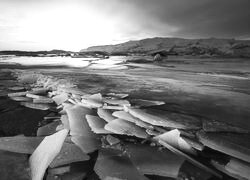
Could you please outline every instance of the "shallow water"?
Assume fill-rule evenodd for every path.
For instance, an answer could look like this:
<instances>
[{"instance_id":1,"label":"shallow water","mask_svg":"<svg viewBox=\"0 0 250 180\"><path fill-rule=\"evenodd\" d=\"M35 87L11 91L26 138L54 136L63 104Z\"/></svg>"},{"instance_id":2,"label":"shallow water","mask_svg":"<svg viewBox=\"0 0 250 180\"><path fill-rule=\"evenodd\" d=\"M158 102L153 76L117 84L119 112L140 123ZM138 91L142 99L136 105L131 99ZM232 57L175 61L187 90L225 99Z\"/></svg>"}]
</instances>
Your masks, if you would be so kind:
<instances>
[{"instance_id":1,"label":"shallow water","mask_svg":"<svg viewBox=\"0 0 250 180\"><path fill-rule=\"evenodd\" d=\"M93 63L94 64L98 64L105 65L108 67L116 64L121 63L124 61L123 57L111 57L110 59L92 58L81 58L61 57L7 57L9 58L4 57L0 57L0 64L18 65L27 66L57 66L76 67L81 68L86 67Z\"/></svg>"},{"instance_id":2,"label":"shallow water","mask_svg":"<svg viewBox=\"0 0 250 180\"><path fill-rule=\"evenodd\" d=\"M73 58L75 59L68 57L11 57L13 58L6 59L2 58L0 61L1 64L17 64L27 66L31 66L38 65L43 66L41 65L54 66L59 66L78 67L85 67L89 65L89 61L96 60L96 58Z\"/></svg>"}]
</instances>

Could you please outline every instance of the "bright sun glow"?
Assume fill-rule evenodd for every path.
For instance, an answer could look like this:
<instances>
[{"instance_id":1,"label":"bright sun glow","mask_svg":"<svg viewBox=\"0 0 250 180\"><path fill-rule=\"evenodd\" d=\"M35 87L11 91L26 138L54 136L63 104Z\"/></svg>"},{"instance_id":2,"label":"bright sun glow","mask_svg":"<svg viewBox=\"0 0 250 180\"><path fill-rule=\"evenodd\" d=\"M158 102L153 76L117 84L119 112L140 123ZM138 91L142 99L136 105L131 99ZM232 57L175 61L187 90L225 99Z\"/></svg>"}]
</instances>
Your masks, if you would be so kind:
<instances>
[{"instance_id":1,"label":"bright sun glow","mask_svg":"<svg viewBox=\"0 0 250 180\"><path fill-rule=\"evenodd\" d=\"M148 13L148 15L141 13L127 3L114 0L108 2L97 0L85 1L87 0L49 0L35 1L31 0L19 1L0 0L0 50L45 50L58 49L78 51L89 46L113 44L121 43L131 40L135 40L158 36L162 36L176 31L176 27L173 27L167 24L162 23Z\"/></svg>"},{"instance_id":2,"label":"bright sun glow","mask_svg":"<svg viewBox=\"0 0 250 180\"><path fill-rule=\"evenodd\" d=\"M39 42L40 46L44 46L48 47L48 45L52 48L57 48L73 50L79 50L79 47L85 47L90 46L96 44L104 44L109 42L114 38L115 30L114 24L106 18L97 14L99 12L95 12L86 8L74 6L67 7L63 8L62 7L54 8L42 13L31 16L20 24L22 29L20 29L19 40Z\"/></svg>"}]
</instances>

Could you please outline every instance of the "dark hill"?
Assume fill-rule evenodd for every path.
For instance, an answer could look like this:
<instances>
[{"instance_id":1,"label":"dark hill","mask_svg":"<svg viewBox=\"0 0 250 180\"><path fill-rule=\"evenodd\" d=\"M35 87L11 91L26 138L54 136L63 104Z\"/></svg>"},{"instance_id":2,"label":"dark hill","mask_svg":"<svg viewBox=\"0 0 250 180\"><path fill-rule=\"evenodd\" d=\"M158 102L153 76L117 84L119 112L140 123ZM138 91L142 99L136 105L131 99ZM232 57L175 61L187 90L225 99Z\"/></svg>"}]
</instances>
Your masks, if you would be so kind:
<instances>
[{"instance_id":1,"label":"dark hill","mask_svg":"<svg viewBox=\"0 0 250 180\"><path fill-rule=\"evenodd\" d=\"M136 41L129 41L124 43L113 45L93 46L81 51L100 51L107 52L111 54L151 54L157 51L166 51L170 54L181 55L204 56L227 57L250 57L250 40L221 39L214 38L204 39L193 39L171 38L162 38L156 37L158 38L153 38L140 40Z\"/></svg>"}]
</instances>

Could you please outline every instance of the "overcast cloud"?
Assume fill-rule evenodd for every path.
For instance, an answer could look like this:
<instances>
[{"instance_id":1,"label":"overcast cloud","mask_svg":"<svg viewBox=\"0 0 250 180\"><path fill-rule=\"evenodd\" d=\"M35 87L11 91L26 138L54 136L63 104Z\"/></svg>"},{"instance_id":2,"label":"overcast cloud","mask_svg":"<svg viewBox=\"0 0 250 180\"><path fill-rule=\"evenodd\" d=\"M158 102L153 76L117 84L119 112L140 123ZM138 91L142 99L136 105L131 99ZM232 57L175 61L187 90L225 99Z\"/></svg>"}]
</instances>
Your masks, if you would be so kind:
<instances>
[{"instance_id":1,"label":"overcast cloud","mask_svg":"<svg viewBox=\"0 0 250 180\"><path fill-rule=\"evenodd\" d=\"M88 0L22 0L0 0L0 49L22 49L33 50L57 48L65 49L78 50L92 45L120 43L125 41L159 36L170 37L197 38L206 38L211 37L250 39L250 9L250 0Z\"/></svg>"}]
</instances>

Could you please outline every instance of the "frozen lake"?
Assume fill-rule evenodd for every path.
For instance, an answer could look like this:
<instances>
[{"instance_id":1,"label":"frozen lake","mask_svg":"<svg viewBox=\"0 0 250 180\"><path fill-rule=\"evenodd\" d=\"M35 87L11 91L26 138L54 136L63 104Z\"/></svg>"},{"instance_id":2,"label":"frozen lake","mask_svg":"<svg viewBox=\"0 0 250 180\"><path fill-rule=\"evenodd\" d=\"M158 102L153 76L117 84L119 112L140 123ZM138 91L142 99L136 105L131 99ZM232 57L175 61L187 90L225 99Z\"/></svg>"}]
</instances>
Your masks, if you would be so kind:
<instances>
[{"instance_id":1,"label":"frozen lake","mask_svg":"<svg viewBox=\"0 0 250 180\"><path fill-rule=\"evenodd\" d=\"M115 64L123 63L124 57L112 57L108 59L92 58L81 58L61 57L0 57L0 64L18 65L27 66L59 66L74 67L81 68L90 66L90 67L95 69L95 67L99 69L103 66L105 65L105 68L114 67L116 67Z\"/></svg>"},{"instance_id":2,"label":"frozen lake","mask_svg":"<svg viewBox=\"0 0 250 180\"><path fill-rule=\"evenodd\" d=\"M125 63L127 57L112 57L109 59L79 58L49 57L16 57L11 59L1 60L1 66L13 69L26 67L28 69L55 76L61 78L67 77L76 81L79 87L90 93L109 91L124 92L135 96L135 98L145 98L157 100L164 100L169 104L163 108L190 114L194 114L209 119L213 119L242 127L250 130L250 112L249 108L250 102L250 60L246 59L201 59L169 58L163 63L149 63L145 64L139 63ZM51 66L49 69L45 66Z\"/></svg>"}]
</instances>

